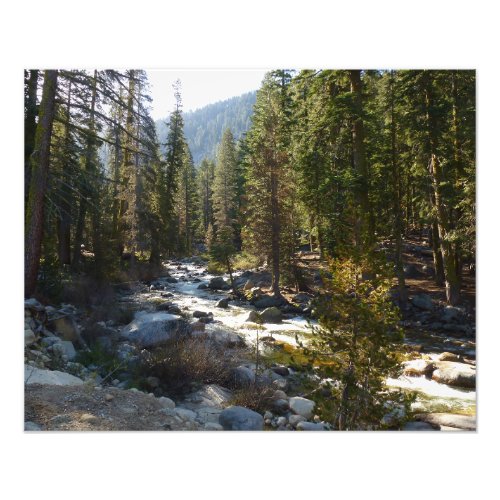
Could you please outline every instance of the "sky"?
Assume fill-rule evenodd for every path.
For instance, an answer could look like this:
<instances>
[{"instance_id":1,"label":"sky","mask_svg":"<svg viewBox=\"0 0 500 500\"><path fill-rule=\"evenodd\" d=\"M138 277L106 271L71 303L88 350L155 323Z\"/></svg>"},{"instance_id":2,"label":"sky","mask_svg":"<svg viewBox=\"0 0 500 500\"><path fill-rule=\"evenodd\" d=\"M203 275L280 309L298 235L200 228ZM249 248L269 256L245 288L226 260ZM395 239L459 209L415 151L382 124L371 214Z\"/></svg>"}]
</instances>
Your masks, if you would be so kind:
<instances>
[{"instance_id":1,"label":"sky","mask_svg":"<svg viewBox=\"0 0 500 500\"><path fill-rule=\"evenodd\" d=\"M191 111L219 101L228 99L258 89L267 70L214 70L147 70L148 78L151 85L151 95L153 99L151 113L154 120L166 118L174 108L174 98L172 85L177 79L181 79L181 94L184 112Z\"/></svg>"}]
</instances>

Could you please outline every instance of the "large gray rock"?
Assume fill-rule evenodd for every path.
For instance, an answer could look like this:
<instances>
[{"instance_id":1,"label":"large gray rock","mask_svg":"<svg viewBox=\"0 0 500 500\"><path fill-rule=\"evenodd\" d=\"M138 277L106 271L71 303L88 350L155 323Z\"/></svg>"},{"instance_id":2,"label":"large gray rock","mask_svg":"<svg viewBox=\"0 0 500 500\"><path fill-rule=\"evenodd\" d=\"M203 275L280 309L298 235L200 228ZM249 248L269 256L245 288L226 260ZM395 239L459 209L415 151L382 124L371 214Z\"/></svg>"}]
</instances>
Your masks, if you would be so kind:
<instances>
[{"instance_id":1,"label":"large gray rock","mask_svg":"<svg viewBox=\"0 0 500 500\"><path fill-rule=\"evenodd\" d=\"M438 382L452 386L468 388L475 388L476 384L476 371L475 367L468 364L448 361L436 362L436 369L432 375L432 379Z\"/></svg>"},{"instance_id":2,"label":"large gray rock","mask_svg":"<svg viewBox=\"0 0 500 500\"><path fill-rule=\"evenodd\" d=\"M221 308L228 308L229 304L229 299L227 298L223 298L225 299L221 299L216 303L216 307Z\"/></svg>"},{"instance_id":3,"label":"large gray rock","mask_svg":"<svg viewBox=\"0 0 500 500\"><path fill-rule=\"evenodd\" d=\"M302 421L297 424L296 427L297 430L306 431L321 431L326 430L326 429L323 423L317 423Z\"/></svg>"},{"instance_id":4,"label":"large gray rock","mask_svg":"<svg viewBox=\"0 0 500 500\"><path fill-rule=\"evenodd\" d=\"M240 365L232 370L232 374L235 385L239 387L245 387L250 385L254 383L256 378L255 373L252 369L244 365Z\"/></svg>"},{"instance_id":5,"label":"large gray rock","mask_svg":"<svg viewBox=\"0 0 500 500\"><path fill-rule=\"evenodd\" d=\"M33 344L36 340L36 336L32 330L30 329L32 328L25 328L24 340L25 346Z\"/></svg>"},{"instance_id":6,"label":"large gray rock","mask_svg":"<svg viewBox=\"0 0 500 500\"><path fill-rule=\"evenodd\" d=\"M33 298L29 298L31 299L25 299L24 303L25 309L33 310L39 312L44 310L44 307L40 302Z\"/></svg>"},{"instance_id":7,"label":"large gray rock","mask_svg":"<svg viewBox=\"0 0 500 500\"><path fill-rule=\"evenodd\" d=\"M76 322L72 316L62 316L52 321L51 324L52 327L58 335L64 340L79 344L83 343L78 326Z\"/></svg>"},{"instance_id":8,"label":"large gray rock","mask_svg":"<svg viewBox=\"0 0 500 500\"><path fill-rule=\"evenodd\" d=\"M433 362L428 360L422 359L417 359L415 360L407 361L403 363L404 369L403 374L410 376L423 376L421 375L430 376L436 367Z\"/></svg>"},{"instance_id":9,"label":"large gray rock","mask_svg":"<svg viewBox=\"0 0 500 500\"><path fill-rule=\"evenodd\" d=\"M464 415L460 415L445 413L430 413L428 414L419 414L415 415L415 419L424 422L426 422L432 425L443 427L450 427L463 430L476 430L476 420L474 416Z\"/></svg>"},{"instance_id":10,"label":"large gray rock","mask_svg":"<svg viewBox=\"0 0 500 500\"><path fill-rule=\"evenodd\" d=\"M285 304L286 303L285 299L281 298L278 298L270 296L264 296L251 301L258 309L264 309L272 307L278 307Z\"/></svg>"},{"instance_id":11,"label":"large gray rock","mask_svg":"<svg viewBox=\"0 0 500 500\"><path fill-rule=\"evenodd\" d=\"M208 288L215 290L226 290L230 289L230 285L225 281L223 277L215 277L211 279L210 280L208 284Z\"/></svg>"},{"instance_id":12,"label":"large gray rock","mask_svg":"<svg viewBox=\"0 0 500 500\"><path fill-rule=\"evenodd\" d=\"M413 305L420 309L427 310L432 310L434 306L433 300L432 299L429 295L425 294L418 294L413 297L412 302Z\"/></svg>"},{"instance_id":13,"label":"large gray rock","mask_svg":"<svg viewBox=\"0 0 500 500\"><path fill-rule=\"evenodd\" d=\"M280 310L276 307L270 307L265 309L262 313L260 313L261 318L264 323L273 323L277 324L282 322L282 314Z\"/></svg>"},{"instance_id":14,"label":"large gray rock","mask_svg":"<svg viewBox=\"0 0 500 500\"><path fill-rule=\"evenodd\" d=\"M264 426L264 419L260 414L250 409L238 406L232 406L222 411L219 417L219 422L225 430L241 430L246 431L263 430Z\"/></svg>"},{"instance_id":15,"label":"large gray rock","mask_svg":"<svg viewBox=\"0 0 500 500\"><path fill-rule=\"evenodd\" d=\"M290 408L294 414L300 415L307 419L311 417L315 406L315 402L311 400L305 398L299 397L293 397L289 399L289 404Z\"/></svg>"},{"instance_id":16,"label":"large gray rock","mask_svg":"<svg viewBox=\"0 0 500 500\"><path fill-rule=\"evenodd\" d=\"M54 343L52 348L53 352L59 354L60 356L64 356L70 361L75 359L76 355L76 351L74 347L72 342L68 341L61 341Z\"/></svg>"},{"instance_id":17,"label":"large gray rock","mask_svg":"<svg viewBox=\"0 0 500 500\"><path fill-rule=\"evenodd\" d=\"M25 431L42 431L43 429L37 424L33 422L29 421L25 421L24 428Z\"/></svg>"},{"instance_id":18,"label":"large gray rock","mask_svg":"<svg viewBox=\"0 0 500 500\"><path fill-rule=\"evenodd\" d=\"M440 430L435 426L431 425L430 423L419 421L410 421L412 422L408 422L403 426L402 430L405 431L433 431Z\"/></svg>"},{"instance_id":19,"label":"large gray rock","mask_svg":"<svg viewBox=\"0 0 500 500\"><path fill-rule=\"evenodd\" d=\"M209 384L211 385L206 385L201 389L185 397L186 402L195 404L199 406L206 407L222 408L227 405L229 401L233 398L233 393L229 390L216 384Z\"/></svg>"},{"instance_id":20,"label":"large gray rock","mask_svg":"<svg viewBox=\"0 0 500 500\"><path fill-rule=\"evenodd\" d=\"M39 384L44 385L53 385L72 386L81 385L85 382L79 378L64 372L39 369L32 366L25 365L24 374L24 380L27 385Z\"/></svg>"},{"instance_id":21,"label":"large gray rock","mask_svg":"<svg viewBox=\"0 0 500 500\"><path fill-rule=\"evenodd\" d=\"M442 320L446 322L460 321L464 316L464 311L460 308L452 306L447 306L444 310L442 316Z\"/></svg>"},{"instance_id":22,"label":"large gray rock","mask_svg":"<svg viewBox=\"0 0 500 500\"><path fill-rule=\"evenodd\" d=\"M154 347L166 343L177 335L185 334L189 331L189 327L187 323L184 319L172 314L161 312L148 313L146 312L136 313L135 319L121 330L120 338L133 343L141 347Z\"/></svg>"},{"instance_id":23,"label":"large gray rock","mask_svg":"<svg viewBox=\"0 0 500 500\"><path fill-rule=\"evenodd\" d=\"M246 320L246 322L261 323L262 321L261 316L257 311L251 310L253 311L250 311L248 316Z\"/></svg>"}]
</instances>

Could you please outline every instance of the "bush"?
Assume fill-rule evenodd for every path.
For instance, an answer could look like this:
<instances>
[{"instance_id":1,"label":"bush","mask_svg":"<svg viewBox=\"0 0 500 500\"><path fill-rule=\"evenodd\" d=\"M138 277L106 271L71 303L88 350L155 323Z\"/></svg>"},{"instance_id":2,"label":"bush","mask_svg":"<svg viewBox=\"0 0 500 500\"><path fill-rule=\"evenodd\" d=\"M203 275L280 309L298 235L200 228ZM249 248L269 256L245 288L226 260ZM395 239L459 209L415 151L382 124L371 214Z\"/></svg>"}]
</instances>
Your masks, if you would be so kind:
<instances>
[{"instance_id":1,"label":"bush","mask_svg":"<svg viewBox=\"0 0 500 500\"><path fill-rule=\"evenodd\" d=\"M253 384L233 392L234 396L230 403L237 406L242 406L253 410L259 413L263 413L272 407L272 397L276 389L269 386L270 385L258 384Z\"/></svg>"},{"instance_id":2,"label":"bush","mask_svg":"<svg viewBox=\"0 0 500 500\"><path fill-rule=\"evenodd\" d=\"M237 363L225 353L223 348L200 337L182 337L171 340L166 344L151 351L144 352L138 367L138 377L146 378L152 376L157 377L160 382L160 388L167 394L183 394L191 391L195 385L215 383L226 386L231 380L231 370Z\"/></svg>"}]
</instances>

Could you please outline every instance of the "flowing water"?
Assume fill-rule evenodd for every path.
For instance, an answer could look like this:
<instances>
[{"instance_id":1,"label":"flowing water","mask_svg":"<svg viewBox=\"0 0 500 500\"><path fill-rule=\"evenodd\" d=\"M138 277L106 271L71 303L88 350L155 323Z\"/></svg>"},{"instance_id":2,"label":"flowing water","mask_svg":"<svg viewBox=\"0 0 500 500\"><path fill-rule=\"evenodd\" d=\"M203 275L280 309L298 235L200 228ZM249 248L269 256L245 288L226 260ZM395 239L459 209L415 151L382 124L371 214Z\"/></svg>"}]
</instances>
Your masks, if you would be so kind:
<instances>
[{"instance_id":1,"label":"flowing water","mask_svg":"<svg viewBox=\"0 0 500 500\"><path fill-rule=\"evenodd\" d=\"M267 323L258 331L255 324L245 322L250 311L256 309L248 303L233 301L228 309L216 307L217 300L227 297L227 292L198 288L201 283L207 284L214 275L208 274L203 266L185 262L166 265L170 275L178 279L178 283L168 283L166 277L155 280L173 294L170 300L182 310L209 312L213 313L215 321L206 325L207 332L223 329L237 334L242 337L250 344L255 344L257 336L271 336L277 341L281 341L296 346L296 337L306 344L311 335L311 326L318 324L300 315L285 319L279 324ZM387 386L416 392L417 397L412 409L419 412L442 412L475 415L476 409L476 391L456 388L422 377L401 376L397 379L387 379ZM471 358L475 358L475 343L469 339L444 336L433 333L414 334L410 332L405 340L408 345L417 346L430 358L435 359L442 352L453 352ZM159 297L159 292L152 292L141 296L142 301Z\"/></svg>"}]
</instances>

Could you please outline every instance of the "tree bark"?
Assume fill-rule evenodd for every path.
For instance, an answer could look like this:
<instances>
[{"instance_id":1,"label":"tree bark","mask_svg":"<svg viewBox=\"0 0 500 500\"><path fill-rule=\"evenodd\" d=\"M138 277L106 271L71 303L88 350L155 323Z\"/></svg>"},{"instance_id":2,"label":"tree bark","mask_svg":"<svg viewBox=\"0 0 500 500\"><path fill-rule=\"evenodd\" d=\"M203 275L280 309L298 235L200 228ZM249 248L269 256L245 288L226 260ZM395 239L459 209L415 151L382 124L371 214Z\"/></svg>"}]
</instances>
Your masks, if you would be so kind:
<instances>
[{"instance_id":1,"label":"tree bark","mask_svg":"<svg viewBox=\"0 0 500 500\"><path fill-rule=\"evenodd\" d=\"M27 88L27 92L25 96L25 146L24 150L25 180L25 208L27 202L30 188L31 168L30 157L33 152L35 145L35 136L37 125L36 123L37 109L36 101L38 84L38 70L29 70L29 77L25 73L25 84Z\"/></svg>"},{"instance_id":2,"label":"tree bark","mask_svg":"<svg viewBox=\"0 0 500 500\"><path fill-rule=\"evenodd\" d=\"M391 129L391 161L392 171L393 193L394 229L395 249L395 254L396 274L398 282L398 290L399 304L402 309L406 309L407 305L407 293L405 285L405 281L402 256L402 230L401 197L401 182L399 169L397 164L396 153L396 128L394 102L394 89L393 72L391 72L390 79L390 95Z\"/></svg>"},{"instance_id":3,"label":"tree bark","mask_svg":"<svg viewBox=\"0 0 500 500\"><path fill-rule=\"evenodd\" d=\"M362 115L363 108L362 99L362 93L361 70L350 70L349 73L354 108L352 132L353 146L353 159L354 169L357 175L355 190L355 194L357 207L357 218L355 226L355 237L357 246L361 246L364 251L368 250L373 244L374 235L373 220L370 214L370 210L368 194L368 171L366 160L364 141L364 127Z\"/></svg>"},{"instance_id":4,"label":"tree bark","mask_svg":"<svg viewBox=\"0 0 500 500\"><path fill-rule=\"evenodd\" d=\"M46 191L50 157L50 147L55 109L55 100L58 74L57 70L45 70L42 98L40 106L39 117L35 137L34 150L31 156L31 178L26 215L25 238L25 296L30 297L35 291L41 254L41 246L43 233L44 211L44 198Z\"/></svg>"},{"instance_id":5,"label":"tree bark","mask_svg":"<svg viewBox=\"0 0 500 500\"><path fill-rule=\"evenodd\" d=\"M68 123L66 126L65 133L64 149L62 165L62 176L64 183L62 190L66 191L61 198L60 207L60 216L57 222L58 246L58 256L60 265L67 265L71 263L70 233L71 225L71 200L72 196L68 187L71 182L71 177L69 161L67 160L71 144L70 127L71 87L71 81L68 82L68 91L66 113L66 119Z\"/></svg>"},{"instance_id":6,"label":"tree bark","mask_svg":"<svg viewBox=\"0 0 500 500\"><path fill-rule=\"evenodd\" d=\"M81 246L83 243L83 234L88 203L88 198L91 194L89 177L92 167L92 159L95 141L94 135L95 121L95 110L97 83L97 69L94 73L92 91L88 133L87 137L85 161L85 173L87 178L84 180L84 184L81 188L81 192L78 218L75 233L73 260L73 267L76 269L80 262L81 252Z\"/></svg>"},{"instance_id":7,"label":"tree bark","mask_svg":"<svg viewBox=\"0 0 500 500\"><path fill-rule=\"evenodd\" d=\"M448 215L443 199L441 186L443 179L442 167L437 157L432 155L430 169L433 179L433 184L437 210L438 228L444 267L444 271L446 284L446 294L447 302L451 305L457 305L460 301L460 281L457 275L455 258L452 244L448 241L447 237L449 229Z\"/></svg>"}]
</instances>

